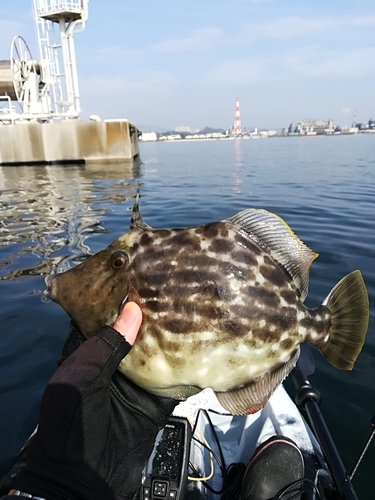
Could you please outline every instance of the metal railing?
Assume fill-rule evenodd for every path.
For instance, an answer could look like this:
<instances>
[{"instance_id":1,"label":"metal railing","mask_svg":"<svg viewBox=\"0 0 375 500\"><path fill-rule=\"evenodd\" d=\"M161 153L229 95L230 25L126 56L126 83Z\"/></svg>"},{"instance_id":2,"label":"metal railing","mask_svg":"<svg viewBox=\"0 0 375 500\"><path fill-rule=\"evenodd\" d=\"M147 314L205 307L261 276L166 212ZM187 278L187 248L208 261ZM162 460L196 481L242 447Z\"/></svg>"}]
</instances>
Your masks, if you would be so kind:
<instances>
[{"instance_id":1,"label":"metal railing","mask_svg":"<svg viewBox=\"0 0 375 500\"><path fill-rule=\"evenodd\" d=\"M0 100L7 100L8 102L8 108L0 108L0 122L7 122L13 124L14 124L15 118L14 119L15 110L11 103L11 99L10 96L6 95L2 96L0 94Z\"/></svg>"},{"instance_id":2,"label":"metal railing","mask_svg":"<svg viewBox=\"0 0 375 500\"><path fill-rule=\"evenodd\" d=\"M37 12L38 14L42 14L65 11L70 12L75 12L80 13L83 9L83 0L37 0L36 4Z\"/></svg>"}]
</instances>

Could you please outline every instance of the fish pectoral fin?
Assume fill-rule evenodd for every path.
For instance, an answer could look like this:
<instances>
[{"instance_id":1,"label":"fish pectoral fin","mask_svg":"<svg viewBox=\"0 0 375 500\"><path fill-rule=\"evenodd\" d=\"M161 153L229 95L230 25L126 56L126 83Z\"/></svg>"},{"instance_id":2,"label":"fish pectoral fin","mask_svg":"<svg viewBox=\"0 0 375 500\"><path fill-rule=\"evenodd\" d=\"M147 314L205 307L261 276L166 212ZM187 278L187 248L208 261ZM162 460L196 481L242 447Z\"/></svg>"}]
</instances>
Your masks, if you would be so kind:
<instances>
[{"instance_id":1,"label":"fish pectoral fin","mask_svg":"<svg viewBox=\"0 0 375 500\"><path fill-rule=\"evenodd\" d=\"M264 407L265 404L281 382L286 378L297 362L300 352L299 347L291 356L287 362L272 372L243 387L227 392L215 392L220 404L229 412L233 415L240 416L244 416L255 413Z\"/></svg>"},{"instance_id":2,"label":"fish pectoral fin","mask_svg":"<svg viewBox=\"0 0 375 500\"><path fill-rule=\"evenodd\" d=\"M277 215L262 209L256 209L250 208L239 212L225 221L236 225L251 237L262 249L266 250L279 265L286 270L299 294L303 302L308 294L309 276L309 270L313 260L319 256L305 245L294 233L285 221Z\"/></svg>"}]
</instances>

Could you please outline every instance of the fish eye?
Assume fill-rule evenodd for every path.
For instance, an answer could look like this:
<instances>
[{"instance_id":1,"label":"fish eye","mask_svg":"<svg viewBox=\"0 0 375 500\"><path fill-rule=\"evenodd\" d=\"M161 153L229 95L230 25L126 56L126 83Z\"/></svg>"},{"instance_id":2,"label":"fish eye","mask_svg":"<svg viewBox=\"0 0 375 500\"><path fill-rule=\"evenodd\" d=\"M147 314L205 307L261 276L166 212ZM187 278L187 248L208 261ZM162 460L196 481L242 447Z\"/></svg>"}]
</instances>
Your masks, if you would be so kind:
<instances>
[{"instance_id":1,"label":"fish eye","mask_svg":"<svg viewBox=\"0 0 375 500\"><path fill-rule=\"evenodd\" d=\"M111 256L110 261L110 263L111 267L115 270L119 270L125 268L129 261L127 254L122 251L117 251Z\"/></svg>"}]
</instances>

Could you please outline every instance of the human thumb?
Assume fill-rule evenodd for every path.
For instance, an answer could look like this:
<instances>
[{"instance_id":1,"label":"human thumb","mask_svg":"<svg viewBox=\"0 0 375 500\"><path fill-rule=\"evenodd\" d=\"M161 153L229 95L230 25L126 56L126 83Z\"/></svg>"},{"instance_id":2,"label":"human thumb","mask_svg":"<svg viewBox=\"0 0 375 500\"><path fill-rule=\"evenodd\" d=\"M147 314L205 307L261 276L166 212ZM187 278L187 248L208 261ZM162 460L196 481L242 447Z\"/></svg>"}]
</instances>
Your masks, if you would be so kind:
<instances>
[{"instance_id":1,"label":"human thumb","mask_svg":"<svg viewBox=\"0 0 375 500\"><path fill-rule=\"evenodd\" d=\"M127 341L130 345L134 344L136 338L142 322L142 312L139 306L134 302L128 302L125 306L114 324L113 328L121 334Z\"/></svg>"}]
</instances>

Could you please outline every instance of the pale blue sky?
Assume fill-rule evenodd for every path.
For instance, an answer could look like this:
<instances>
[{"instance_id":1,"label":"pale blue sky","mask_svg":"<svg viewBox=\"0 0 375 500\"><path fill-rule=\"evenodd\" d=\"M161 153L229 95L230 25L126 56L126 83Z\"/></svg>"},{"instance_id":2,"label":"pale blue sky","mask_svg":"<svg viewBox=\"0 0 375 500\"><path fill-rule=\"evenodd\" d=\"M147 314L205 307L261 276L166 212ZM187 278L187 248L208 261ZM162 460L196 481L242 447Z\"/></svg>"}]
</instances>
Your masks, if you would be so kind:
<instances>
[{"instance_id":1,"label":"pale blue sky","mask_svg":"<svg viewBox=\"0 0 375 500\"><path fill-rule=\"evenodd\" d=\"M240 99L242 123L249 128L280 128L307 118L333 118L337 123L350 125L356 108L357 121L364 122L375 115L375 0L188 0L184 2L180 0L90 0L89 5L89 18L84 32L75 36L78 70L82 100L82 118L97 114L104 118L128 118L143 130L167 130L183 124L197 129L206 126L227 128L233 124L236 96ZM0 0L0 59L7 59L13 35L22 35L29 44L34 57L38 58L31 0Z\"/></svg>"}]
</instances>

